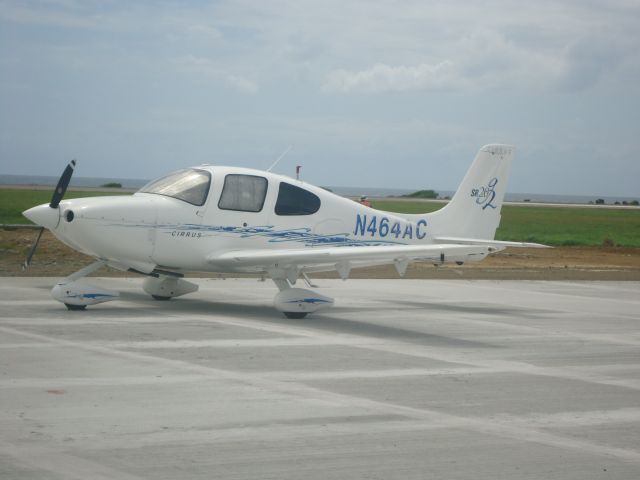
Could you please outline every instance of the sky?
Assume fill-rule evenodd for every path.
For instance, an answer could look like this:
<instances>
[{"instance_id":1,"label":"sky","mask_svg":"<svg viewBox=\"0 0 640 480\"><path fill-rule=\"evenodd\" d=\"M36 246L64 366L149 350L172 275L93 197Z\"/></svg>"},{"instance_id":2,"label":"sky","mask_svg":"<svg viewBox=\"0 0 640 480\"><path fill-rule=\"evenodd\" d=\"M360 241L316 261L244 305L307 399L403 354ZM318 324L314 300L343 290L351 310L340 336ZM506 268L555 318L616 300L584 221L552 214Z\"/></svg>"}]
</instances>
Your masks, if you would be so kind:
<instances>
[{"instance_id":1,"label":"sky","mask_svg":"<svg viewBox=\"0 0 640 480\"><path fill-rule=\"evenodd\" d=\"M0 174L59 175L70 158L78 159L77 176L149 179L183 167L205 163L266 169L290 145L294 146L274 171L291 175L300 164L304 180L320 185L455 190L480 146L490 143L513 143L517 151L508 188L509 192L640 197L640 0L437 1L421 0L242 0L236 1L0 0Z\"/></svg>"}]
</instances>

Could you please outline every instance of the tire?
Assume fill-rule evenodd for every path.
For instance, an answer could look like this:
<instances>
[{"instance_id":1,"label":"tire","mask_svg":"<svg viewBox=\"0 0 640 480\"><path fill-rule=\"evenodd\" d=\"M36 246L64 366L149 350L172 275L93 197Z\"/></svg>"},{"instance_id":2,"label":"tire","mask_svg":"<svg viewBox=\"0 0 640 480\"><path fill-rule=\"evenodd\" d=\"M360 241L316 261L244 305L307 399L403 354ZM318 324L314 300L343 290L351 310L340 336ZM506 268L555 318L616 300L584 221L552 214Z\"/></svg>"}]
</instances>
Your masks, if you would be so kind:
<instances>
[{"instance_id":1,"label":"tire","mask_svg":"<svg viewBox=\"0 0 640 480\"><path fill-rule=\"evenodd\" d=\"M157 300L158 301L167 301L171 299L172 298L168 296L152 295L151 295L153 299Z\"/></svg>"},{"instance_id":2,"label":"tire","mask_svg":"<svg viewBox=\"0 0 640 480\"><path fill-rule=\"evenodd\" d=\"M306 317L308 313L309 312L283 312L286 318L291 319L302 319Z\"/></svg>"},{"instance_id":3,"label":"tire","mask_svg":"<svg viewBox=\"0 0 640 480\"><path fill-rule=\"evenodd\" d=\"M73 311L81 311L86 309L87 305L77 305L66 303L65 302L65 306L66 306L68 310Z\"/></svg>"}]
</instances>

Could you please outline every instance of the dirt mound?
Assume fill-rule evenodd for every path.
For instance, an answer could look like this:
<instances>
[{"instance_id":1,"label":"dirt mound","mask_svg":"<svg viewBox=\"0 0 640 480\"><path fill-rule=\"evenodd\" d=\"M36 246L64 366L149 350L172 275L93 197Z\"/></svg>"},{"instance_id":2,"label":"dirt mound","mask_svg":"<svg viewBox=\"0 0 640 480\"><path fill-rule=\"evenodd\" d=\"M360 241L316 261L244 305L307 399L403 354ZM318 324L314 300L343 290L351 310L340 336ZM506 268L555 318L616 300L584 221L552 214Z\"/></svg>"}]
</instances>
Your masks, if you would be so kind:
<instances>
[{"instance_id":1,"label":"dirt mound","mask_svg":"<svg viewBox=\"0 0 640 480\"><path fill-rule=\"evenodd\" d=\"M597 280L640 280L640 248L598 247L561 247L550 249L510 249L491 256L479 263L464 265L460 267L434 267L428 264L413 264L407 271L406 278L481 279ZM13 230L0 230L0 276L47 276L62 277L70 274L89 264L92 259L73 250L60 242L48 231L44 232L30 269L23 271L21 266L30 248L37 236L37 229L17 229ZM397 274L393 265L352 270L351 277L356 278L396 278ZM104 267L93 275L100 276L115 276L132 275ZM198 274L198 276L222 276L219 274ZM333 274L319 275L334 278Z\"/></svg>"}]
</instances>

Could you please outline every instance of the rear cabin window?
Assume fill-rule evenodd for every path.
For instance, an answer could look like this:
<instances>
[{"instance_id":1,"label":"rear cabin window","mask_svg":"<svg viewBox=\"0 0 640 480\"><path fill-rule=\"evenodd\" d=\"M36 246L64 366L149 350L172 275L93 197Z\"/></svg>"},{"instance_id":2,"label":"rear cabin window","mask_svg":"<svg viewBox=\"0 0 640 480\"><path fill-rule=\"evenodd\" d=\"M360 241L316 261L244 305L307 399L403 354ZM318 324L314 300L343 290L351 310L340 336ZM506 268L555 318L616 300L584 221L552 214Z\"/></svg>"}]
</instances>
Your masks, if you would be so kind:
<instances>
[{"instance_id":1,"label":"rear cabin window","mask_svg":"<svg viewBox=\"0 0 640 480\"><path fill-rule=\"evenodd\" d=\"M260 212L264 205L267 188L267 182L266 178L257 176L237 174L230 174L225 177L224 187L218 204L219 209L249 212Z\"/></svg>"},{"instance_id":2,"label":"rear cabin window","mask_svg":"<svg viewBox=\"0 0 640 480\"><path fill-rule=\"evenodd\" d=\"M282 216L301 215L310 215L315 213L319 210L321 202L319 197L312 193L302 188L283 182L280 183L278 196L275 207L275 213Z\"/></svg>"},{"instance_id":3,"label":"rear cabin window","mask_svg":"<svg viewBox=\"0 0 640 480\"><path fill-rule=\"evenodd\" d=\"M181 200L196 206L202 206L206 201L211 182L211 175L208 171L193 169L185 169L170 174L157 180L151 182L140 189L139 192L144 193L149 193L167 196Z\"/></svg>"}]
</instances>

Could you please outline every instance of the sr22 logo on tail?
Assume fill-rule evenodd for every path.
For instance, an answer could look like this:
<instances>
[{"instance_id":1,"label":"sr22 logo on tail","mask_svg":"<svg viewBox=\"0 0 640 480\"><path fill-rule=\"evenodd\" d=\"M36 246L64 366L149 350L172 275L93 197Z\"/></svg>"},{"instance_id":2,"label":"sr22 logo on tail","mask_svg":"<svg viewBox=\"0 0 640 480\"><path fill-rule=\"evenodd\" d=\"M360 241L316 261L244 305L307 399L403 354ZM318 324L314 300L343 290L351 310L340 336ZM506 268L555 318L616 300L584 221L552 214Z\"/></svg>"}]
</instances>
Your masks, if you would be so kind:
<instances>
[{"instance_id":1,"label":"sr22 logo on tail","mask_svg":"<svg viewBox=\"0 0 640 480\"><path fill-rule=\"evenodd\" d=\"M476 202L478 205L482 205L482 210L485 210L488 206L495 210L496 206L492 203L496 196L495 187L498 182L498 178L494 177L488 182L487 186L483 186L479 188L472 189L471 193L471 197L476 198Z\"/></svg>"}]
</instances>

